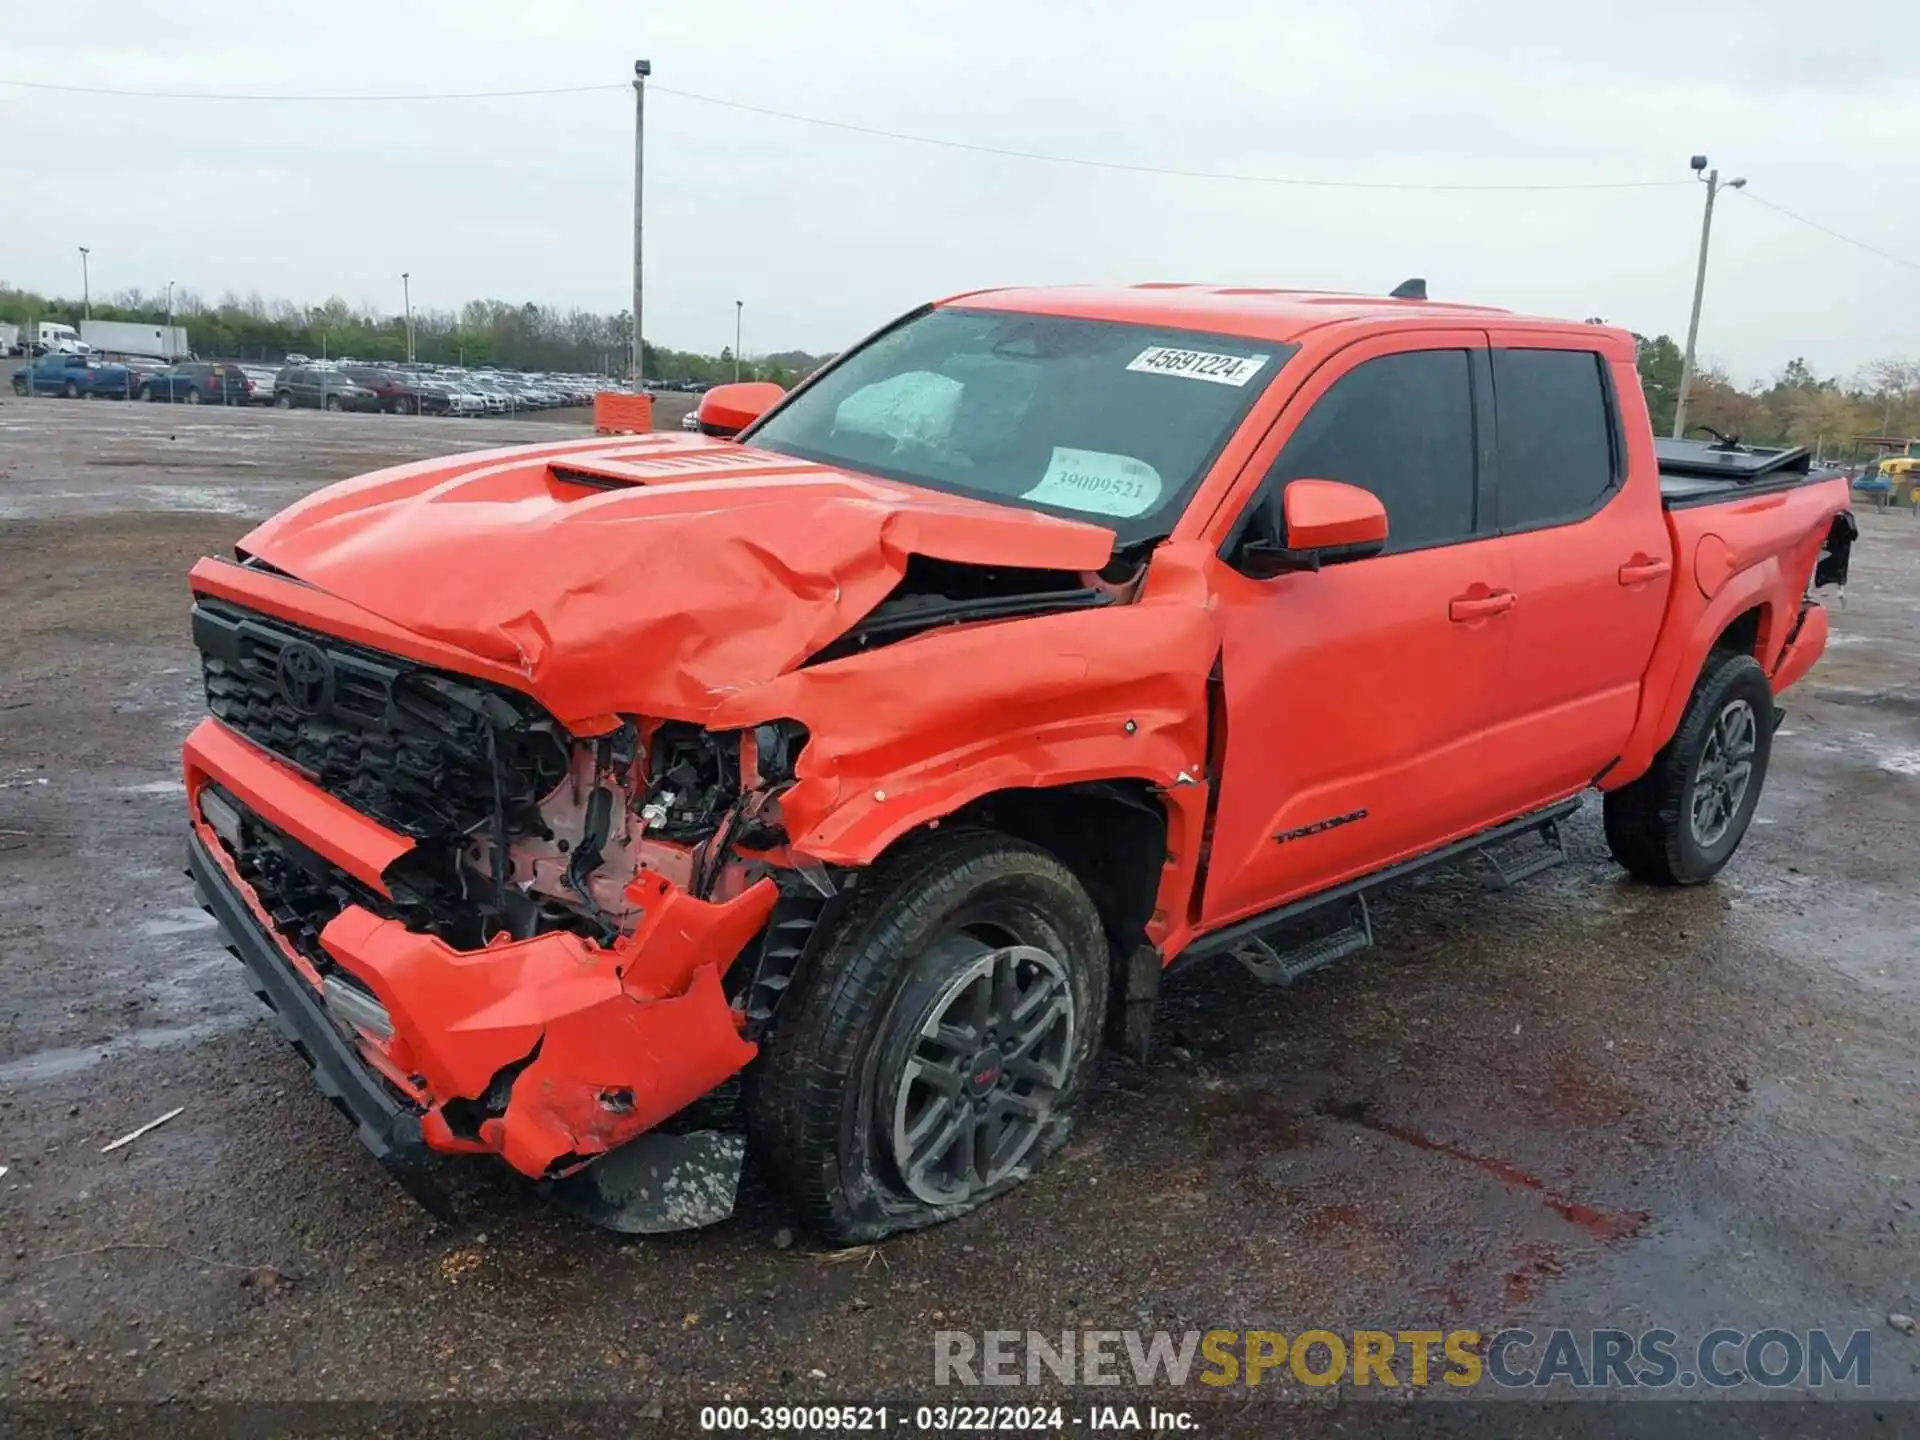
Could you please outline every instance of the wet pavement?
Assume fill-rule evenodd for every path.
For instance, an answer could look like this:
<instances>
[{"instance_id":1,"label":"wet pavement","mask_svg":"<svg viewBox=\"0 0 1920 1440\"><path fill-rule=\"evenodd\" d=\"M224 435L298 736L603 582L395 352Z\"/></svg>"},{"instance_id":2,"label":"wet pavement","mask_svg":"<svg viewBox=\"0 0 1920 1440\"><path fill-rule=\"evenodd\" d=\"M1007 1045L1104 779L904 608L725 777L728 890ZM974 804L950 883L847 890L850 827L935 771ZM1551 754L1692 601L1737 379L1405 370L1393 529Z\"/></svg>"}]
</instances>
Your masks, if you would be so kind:
<instances>
[{"instance_id":1,"label":"wet pavement","mask_svg":"<svg viewBox=\"0 0 1920 1440\"><path fill-rule=\"evenodd\" d=\"M202 712L182 576L198 554L231 546L248 522L331 478L435 451L532 439L523 423L217 412L70 402L0 402L0 1178L0 1396L39 1398L576 1398L651 1404L929 1396L936 1330L1546 1328L1871 1330L1875 1397L1920 1398L1920 1341L1886 1324L1920 1307L1920 520L1870 512L1830 653L1789 701L1754 830L1717 884L1679 893L1630 884L1607 860L1593 802L1568 826L1572 862L1502 893L1481 865L1402 885L1377 908L1380 947L1281 994L1224 961L1170 980L1149 1065L1107 1061L1079 1135L1051 1170L981 1214L873 1249L832 1256L790 1231L780 1201L751 1182L734 1221L699 1234L631 1242L582 1228L486 1166L462 1175L465 1225L438 1225L386 1181L265 1019L183 881L178 743ZM1267 1433L1277 1405L1311 1392L1279 1370L1206 1413L1211 1432ZM179 1105L178 1118L110 1154L102 1145Z\"/></svg>"}]
</instances>

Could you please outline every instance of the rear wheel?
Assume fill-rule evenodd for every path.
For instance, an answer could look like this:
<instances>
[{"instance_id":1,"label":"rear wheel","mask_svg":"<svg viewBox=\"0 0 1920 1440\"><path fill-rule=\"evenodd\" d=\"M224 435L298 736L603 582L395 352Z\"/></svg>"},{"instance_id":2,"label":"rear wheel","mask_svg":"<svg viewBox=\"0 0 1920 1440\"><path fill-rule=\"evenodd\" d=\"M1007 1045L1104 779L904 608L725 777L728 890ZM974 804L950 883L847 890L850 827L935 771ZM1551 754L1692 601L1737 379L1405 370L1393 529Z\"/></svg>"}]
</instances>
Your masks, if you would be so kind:
<instances>
[{"instance_id":1,"label":"rear wheel","mask_svg":"<svg viewBox=\"0 0 1920 1440\"><path fill-rule=\"evenodd\" d=\"M202 403L202 396L198 388L189 386L185 394L185 402L191 405L198 405Z\"/></svg>"},{"instance_id":2,"label":"rear wheel","mask_svg":"<svg viewBox=\"0 0 1920 1440\"><path fill-rule=\"evenodd\" d=\"M812 1229L833 1241L856 1243L959 1216L1020 1183L1059 1149L1071 1132L1074 1107L1091 1071L1105 1007L1107 947L1098 913L1075 876L1045 851L989 832L952 832L876 866L802 987L747 1080L747 1113L754 1144Z\"/></svg>"},{"instance_id":3,"label":"rear wheel","mask_svg":"<svg viewBox=\"0 0 1920 1440\"><path fill-rule=\"evenodd\" d=\"M137 397L140 401L150 403L154 402L154 396L151 385L142 384L137 393Z\"/></svg>"},{"instance_id":4,"label":"rear wheel","mask_svg":"<svg viewBox=\"0 0 1920 1440\"><path fill-rule=\"evenodd\" d=\"M1604 797L1605 831L1613 858L1638 879L1658 885L1697 884L1712 878L1732 859L1752 819L1768 768L1773 727L1773 696L1764 671L1750 655L1722 653L1711 660L1696 687L1676 733L1643 777Z\"/></svg>"},{"instance_id":5,"label":"rear wheel","mask_svg":"<svg viewBox=\"0 0 1920 1440\"><path fill-rule=\"evenodd\" d=\"M17 379L12 382L12 386L14 393L18 396L25 397L29 391L29 385L23 380Z\"/></svg>"},{"instance_id":6,"label":"rear wheel","mask_svg":"<svg viewBox=\"0 0 1920 1440\"><path fill-rule=\"evenodd\" d=\"M76 382L69 380L63 386L62 393L65 398L72 399L80 398L81 392Z\"/></svg>"}]
</instances>

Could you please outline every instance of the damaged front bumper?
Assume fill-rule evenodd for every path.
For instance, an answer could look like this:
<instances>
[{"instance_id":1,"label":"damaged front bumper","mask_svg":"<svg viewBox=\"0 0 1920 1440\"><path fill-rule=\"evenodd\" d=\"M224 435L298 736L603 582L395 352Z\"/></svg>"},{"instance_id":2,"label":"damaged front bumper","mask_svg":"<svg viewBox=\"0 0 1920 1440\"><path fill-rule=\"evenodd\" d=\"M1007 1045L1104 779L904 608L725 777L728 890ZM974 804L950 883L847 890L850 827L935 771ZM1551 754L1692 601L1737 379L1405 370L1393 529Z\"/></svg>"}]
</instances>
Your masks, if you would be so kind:
<instances>
[{"instance_id":1,"label":"damaged front bumper","mask_svg":"<svg viewBox=\"0 0 1920 1440\"><path fill-rule=\"evenodd\" d=\"M632 1231L675 1229L725 1218L741 1161L738 1136L661 1134L654 1128L734 1075L756 1054L722 988L721 974L762 927L774 902L775 886L763 880L725 903L704 903L656 873L633 882L639 923L610 947L563 931L462 951L374 910L386 892L381 872L411 844L309 784L298 774L209 719L188 739L185 767L192 824L188 863L197 891L282 1030L312 1066L320 1089L353 1119L363 1142L422 1204L444 1216L449 1207L428 1163L432 1154L495 1154L605 1225ZM286 920L242 875L241 856L254 831L236 837L235 818L281 845L339 871L339 881L367 901L343 905L304 952L284 934Z\"/></svg>"},{"instance_id":2,"label":"damaged front bumper","mask_svg":"<svg viewBox=\"0 0 1920 1440\"><path fill-rule=\"evenodd\" d=\"M251 911L200 833L189 834L188 869L199 903L214 918L230 951L246 968L253 991L273 1014L276 1026L310 1064L320 1090L355 1123L360 1140L411 1195L437 1216L449 1217L451 1205L427 1167L427 1152L416 1110L397 1101L331 1021L316 990L297 975L259 919Z\"/></svg>"}]
</instances>

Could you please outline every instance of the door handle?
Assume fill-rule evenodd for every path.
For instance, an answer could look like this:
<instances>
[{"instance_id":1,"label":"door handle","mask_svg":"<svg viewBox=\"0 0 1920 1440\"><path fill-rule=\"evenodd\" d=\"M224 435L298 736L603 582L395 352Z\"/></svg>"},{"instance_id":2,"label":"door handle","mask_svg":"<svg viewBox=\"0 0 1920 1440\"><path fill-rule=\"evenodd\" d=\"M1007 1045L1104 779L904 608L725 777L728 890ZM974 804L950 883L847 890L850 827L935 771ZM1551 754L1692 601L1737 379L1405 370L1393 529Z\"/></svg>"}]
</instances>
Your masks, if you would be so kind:
<instances>
[{"instance_id":1,"label":"door handle","mask_svg":"<svg viewBox=\"0 0 1920 1440\"><path fill-rule=\"evenodd\" d=\"M1517 595L1513 592L1503 590L1452 597L1449 604L1449 618L1455 622L1465 622L1492 616L1511 610L1517 602Z\"/></svg>"},{"instance_id":2,"label":"door handle","mask_svg":"<svg viewBox=\"0 0 1920 1440\"><path fill-rule=\"evenodd\" d=\"M1657 579L1668 574L1671 569L1671 562L1664 558L1652 558L1638 552L1631 560L1619 568L1618 579L1621 586L1629 586Z\"/></svg>"}]
</instances>

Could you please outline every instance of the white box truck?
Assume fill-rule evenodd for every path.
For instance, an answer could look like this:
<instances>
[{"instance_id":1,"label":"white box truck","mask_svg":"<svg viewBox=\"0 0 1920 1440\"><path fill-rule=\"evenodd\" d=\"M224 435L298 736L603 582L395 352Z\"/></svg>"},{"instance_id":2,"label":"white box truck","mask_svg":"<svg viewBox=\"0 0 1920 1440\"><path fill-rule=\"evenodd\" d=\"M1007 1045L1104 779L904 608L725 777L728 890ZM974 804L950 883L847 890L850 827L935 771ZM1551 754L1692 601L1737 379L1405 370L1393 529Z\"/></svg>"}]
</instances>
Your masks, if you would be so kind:
<instances>
[{"instance_id":1,"label":"white box truck","mask_svg":"<svg viewBox=\"0 0 1920 1440\"><path fill-rule=\"evenodd\" d=\"M185 358L191 353L184 327L88 319L81 322L80 337L96 352L160 359L169 362Z\"/></svg>"},{"instance_id":2,"label":"white box truck","mask_svg":"<svg viewBox=\"0 0 1920 1440\"><path fill-rule=\"evenodd\" d=\"M21 337L21 326L13 323L0 323L0 355L9 356L17 356L24 353L25 347Z\"/></svg>"}]
</instances>

